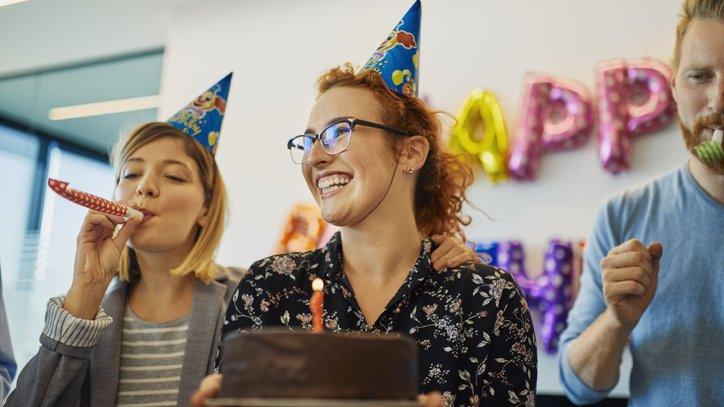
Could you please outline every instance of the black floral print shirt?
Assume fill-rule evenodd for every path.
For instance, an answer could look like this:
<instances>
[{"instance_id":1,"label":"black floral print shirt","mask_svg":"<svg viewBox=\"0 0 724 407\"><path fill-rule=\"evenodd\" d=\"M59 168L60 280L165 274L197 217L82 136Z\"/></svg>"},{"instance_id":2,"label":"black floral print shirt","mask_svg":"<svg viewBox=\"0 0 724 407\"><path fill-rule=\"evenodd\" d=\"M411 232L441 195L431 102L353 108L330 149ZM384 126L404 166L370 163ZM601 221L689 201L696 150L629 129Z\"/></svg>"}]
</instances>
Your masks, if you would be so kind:
<instances>
[{"instance_id":1,"label":"black floral print shirt","mask_svg":"<svg viewBox=\"0 0 724 407\"><path fill-rule=\"evenodd\" d=\"M509 405L533 406L537 378L535 337L529 310L512 276L503 270L484 265L466 265L439 273L432 268L430 256L434 244L428 239L424 240L419 258L403 284L374 324L368 326L353 293L352 287L342 270L342 242L338 232L324 248L310 252L272 256L255 262L238 287L228 308L221 336L231 332L256 330L274 326L311 330L311 317L309 302L312 293L311 282L318 277L324 279L324 330L335 332L360 331L379 333L397 332L411 335L419 344L419 384L421 394L439 390L448 406ZM216 359L218 370L222 370L223 340Z\"/></svg>"}]
</instances>

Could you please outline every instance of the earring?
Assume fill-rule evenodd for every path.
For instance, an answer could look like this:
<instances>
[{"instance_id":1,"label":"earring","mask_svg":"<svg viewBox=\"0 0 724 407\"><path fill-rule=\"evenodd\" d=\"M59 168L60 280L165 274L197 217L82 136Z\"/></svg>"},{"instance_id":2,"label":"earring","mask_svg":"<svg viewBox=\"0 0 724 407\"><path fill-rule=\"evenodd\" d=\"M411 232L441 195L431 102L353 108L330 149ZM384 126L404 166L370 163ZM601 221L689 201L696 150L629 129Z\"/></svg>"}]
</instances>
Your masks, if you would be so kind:
<instances>
[{"instance_id":1,"label":"earring","mask_svg":"<svg viewBox=\"0 0 724 407\"><path fill-rule=\"evenodd\" d=\"M411 174L416 170L412 167L408 167L403 170L403 172L404 172L408 174Z\"/></svg>"}]
</instances>

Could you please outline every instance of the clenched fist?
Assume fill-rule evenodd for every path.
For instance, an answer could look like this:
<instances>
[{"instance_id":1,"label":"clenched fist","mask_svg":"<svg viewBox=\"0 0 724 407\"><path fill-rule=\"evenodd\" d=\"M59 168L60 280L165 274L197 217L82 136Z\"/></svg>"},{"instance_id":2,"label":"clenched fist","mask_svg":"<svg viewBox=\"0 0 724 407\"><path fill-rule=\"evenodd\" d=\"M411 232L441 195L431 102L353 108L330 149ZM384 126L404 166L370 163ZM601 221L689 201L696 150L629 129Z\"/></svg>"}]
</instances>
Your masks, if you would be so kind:
<instances>
[{"instance_id":1,"label":"clenched fist","mask_svg":"<svg viewBox=\"0 0 724 407\"><path fill-rule=\"evenodd\" d=\"M603 293L609 310L622 327L631 330L636 326L642 315L653 299L657 287L659 268L659 261L663 253L663 246L657 242L651 243L648 247L638 240L630 240L613 248L601 262L603 285Z\"/></svg>"}]
</instances>

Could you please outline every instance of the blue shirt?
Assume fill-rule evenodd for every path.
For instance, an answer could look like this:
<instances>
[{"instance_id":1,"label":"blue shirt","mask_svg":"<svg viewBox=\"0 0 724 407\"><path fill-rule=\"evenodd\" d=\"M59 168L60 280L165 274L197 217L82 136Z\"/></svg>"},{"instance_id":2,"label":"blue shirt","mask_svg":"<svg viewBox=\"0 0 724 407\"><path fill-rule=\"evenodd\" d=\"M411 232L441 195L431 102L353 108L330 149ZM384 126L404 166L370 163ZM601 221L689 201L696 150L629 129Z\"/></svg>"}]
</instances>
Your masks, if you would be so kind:
<instances>
[{"instance_id":1,"label":"blue shirt","mask_svg":"<svg viewBox=\"0 0 724 407\"><path fill-rule=\"evenodd\" d=\"M642 187L611 199L600 211L586 249L580 291L568 318L568 326L561 336L558 362L560 379L568 397L576 404L590 403L603 399L610 391L596 391L585 385L572 370L566 356L567 346L585 330L605 309L600 262L612 248L630 239L640 239L646 246L655 240L660 241L664 248L660 266L658 286L653 300L632 332L630 342L633 363L630 379L630 406L714 406L724 402L724 274L724 207L704 191L693 178L686 163L676 170Z\"/></svg>"}]
</instances>

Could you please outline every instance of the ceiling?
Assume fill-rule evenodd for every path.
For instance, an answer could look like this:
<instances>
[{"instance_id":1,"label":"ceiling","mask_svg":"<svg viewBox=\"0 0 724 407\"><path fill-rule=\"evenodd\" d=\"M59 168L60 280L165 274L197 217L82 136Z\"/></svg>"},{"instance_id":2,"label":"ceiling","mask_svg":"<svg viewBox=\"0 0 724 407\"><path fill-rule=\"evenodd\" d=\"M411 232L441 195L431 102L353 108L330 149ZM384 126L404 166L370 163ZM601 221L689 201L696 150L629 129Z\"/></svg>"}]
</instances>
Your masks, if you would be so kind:
<instances>
[{"instance_id":1,"label":"ceiling","mask_svg":"<svg viewBox=\"0 0 724 407\"><path fill-rule=\"evenodd\" d=\"M156 109L152 109L90 117L55 121L47 119L49 108L113 100L159 94L163 54L160 49L124 57L16 76L0 79L0 116L32 129L37 129L41 131L101 153L107 152L119 133L130 129L137 124L156 119Z\"/></svg>"},{"instance_id":2,"label":"ceiling","mask_svg":"<svg viewBox=\"0 0 724 407\"><path fill-rule=\"evenodd\" d=\"M174 8L185 3L185 0L111 0L100 2L93 0L32 0L0 8L0 117L30 129L35 129L104 154L120 133L139 123L156 119L156 109L59 121L48 121L47 116L49 108L159 94L164 44Z\"/></svg>"}]
</instances>

